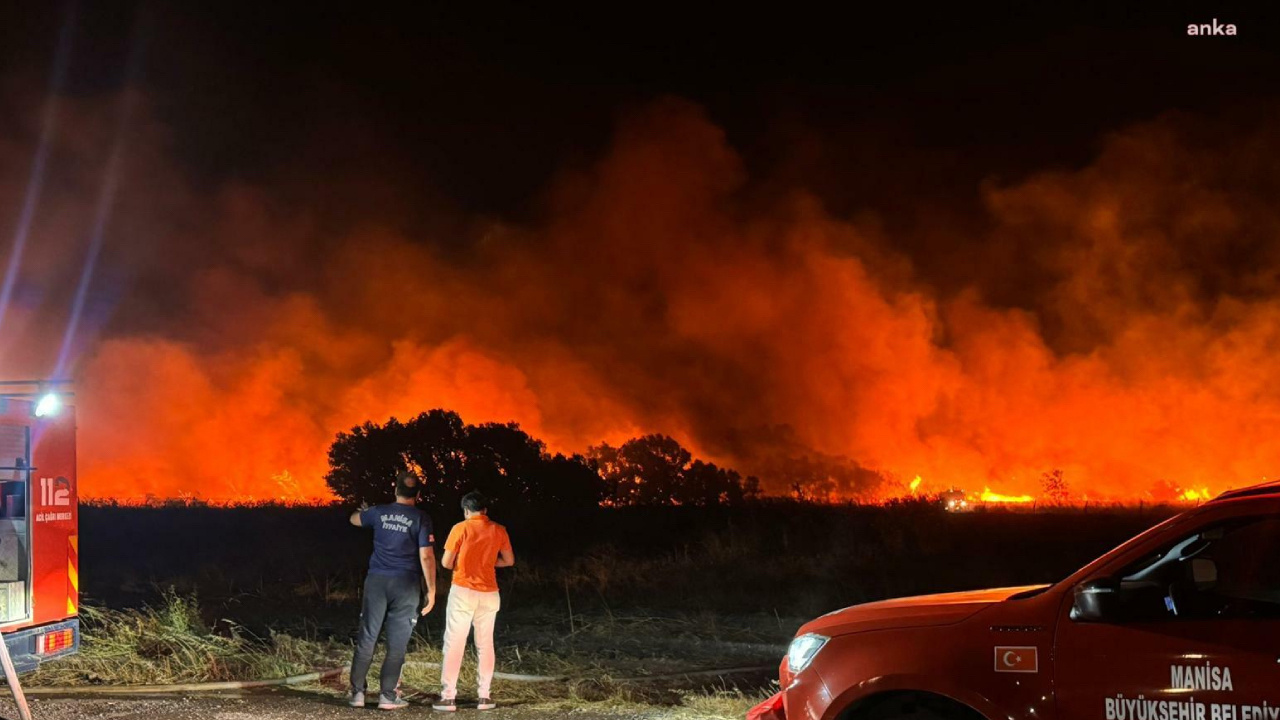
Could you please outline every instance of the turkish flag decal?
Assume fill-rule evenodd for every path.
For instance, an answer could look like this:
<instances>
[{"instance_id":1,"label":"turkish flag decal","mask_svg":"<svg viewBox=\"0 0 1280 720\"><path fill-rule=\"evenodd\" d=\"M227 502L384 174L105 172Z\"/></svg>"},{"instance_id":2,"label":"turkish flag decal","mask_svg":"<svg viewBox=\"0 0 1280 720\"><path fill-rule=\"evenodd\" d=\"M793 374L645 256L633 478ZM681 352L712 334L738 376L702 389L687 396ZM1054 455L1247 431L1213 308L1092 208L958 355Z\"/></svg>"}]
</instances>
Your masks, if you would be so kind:
<instances>
[{"instance_id":1,"label":"turkish flag decal","mask_svg":"<svg viewBox=\"0 0 1280 720\"><path fill-rule=\"evenodd\" d=\"M996 672L1029 673L1038 673L1038 648L1034 646L996 646L994 654L994 668Z\"/></svg>"}]
</instances>

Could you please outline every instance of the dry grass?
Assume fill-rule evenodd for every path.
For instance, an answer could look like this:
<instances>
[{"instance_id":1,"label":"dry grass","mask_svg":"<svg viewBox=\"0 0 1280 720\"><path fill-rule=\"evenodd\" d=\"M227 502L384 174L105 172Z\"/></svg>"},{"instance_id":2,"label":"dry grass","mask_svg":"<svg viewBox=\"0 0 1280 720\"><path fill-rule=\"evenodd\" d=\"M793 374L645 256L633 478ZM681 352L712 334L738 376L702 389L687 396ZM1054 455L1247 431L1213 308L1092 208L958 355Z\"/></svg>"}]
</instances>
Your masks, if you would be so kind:
<instances>
[{"instance_id":1,"label":"dry grass","mask_svg":"<svg viewBox=\"0 0 1280 720\"><path fill-rule=\"evenodd\" d=\"M767 697L762 693L750 693L734 690L727 690L714 693L687 695L678 713L672 717L694 720L741 720L751 708Z\"/></svg>"},{"instance_id":2,"label":"dry grass","mask_svg":"<svg viewBox=\"0 0 1280 720\"><path fill-rule=\"evenodd\" d=\"M307 672L317 667L338 665L341 648L332 643L322 643L274 633L266 639L252 636L236 625L224 620L216 633L203 622L196 600L169 593L158 606L132 611L117 611L86 606L81 609L83 628L81 653L43 666L27 681L34 685L59 686L104 684L123 685L164 684L274 678Z\"/></svg>"},{"instance_id":3,"label":"dry grass","mask_svg":"<svg viewBox=\"0 0 1280 720\"><path fill-rule=\"evenodd\" d=\"M152 685L277 678L345 664L350 658L350 646L277 634L262 639L223 619L211 626L202 620L197 600L170 592L154 607L128 611L82 608L83 633L81 654L45 665L28 679L31 686ZM721 632L713 625L709 627L699 619L620 618L611 616L584 618L575 633L558 643L559 652L527 644L502 647L499 668L505 672L572 678L564 681L537 683L495 680L494 695L505 702L568 712L585 708L638 711L660 706L664 716L684 720L716 720L741 717L762 696L760 691L724 685L694 686L685 681L619 682L612 678L705 668L711 648L689 646L689 657L665 656L674 650L669 642L654 643L643 659L616 654L607 662L599 658L604 647L632 647L632 654L643 653L643 638L682 636L695 645L699 636ZM438 688L440 648L418 633L411 647L402 677L405 690L425 699ZM462 673L461 694L475 687L474 653L470 648ZM370 676L370 691L377 691L378 656ZM315 685L313 692L337 694L340 688Z\"/></svg>"}]
</instances>

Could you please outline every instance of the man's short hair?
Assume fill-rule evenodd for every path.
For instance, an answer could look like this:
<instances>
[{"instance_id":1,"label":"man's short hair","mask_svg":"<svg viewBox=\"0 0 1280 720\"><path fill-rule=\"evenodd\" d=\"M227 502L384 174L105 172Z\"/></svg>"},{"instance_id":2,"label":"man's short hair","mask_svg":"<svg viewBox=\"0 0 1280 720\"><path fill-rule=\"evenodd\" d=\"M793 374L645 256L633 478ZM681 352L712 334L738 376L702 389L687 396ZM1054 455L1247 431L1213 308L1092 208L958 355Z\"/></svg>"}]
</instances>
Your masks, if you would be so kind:
<instances>
[{"instance_id":1,"label":"man's short hair","mask_svg":"<svg viewBox=\"0 0 1280 720\"><path fill-rule=\"evenodd\" d=\"M396 482L395 493L396 497L406 499L417 498L421 489L421 482L413 472L401 471L396 475Z\"/></svg>"},{"instance_id":2,"label":"man's short hair","mask_svg":"<svg viewBox=\"0 0 1280 720\"><path fill-rule=\"evenodd\" d=\"M486 512L488 508L488 500L484 495L477 491L471 491L462 497L461 502L462 509L467 512Z\"/></svg>"}]
</instances>

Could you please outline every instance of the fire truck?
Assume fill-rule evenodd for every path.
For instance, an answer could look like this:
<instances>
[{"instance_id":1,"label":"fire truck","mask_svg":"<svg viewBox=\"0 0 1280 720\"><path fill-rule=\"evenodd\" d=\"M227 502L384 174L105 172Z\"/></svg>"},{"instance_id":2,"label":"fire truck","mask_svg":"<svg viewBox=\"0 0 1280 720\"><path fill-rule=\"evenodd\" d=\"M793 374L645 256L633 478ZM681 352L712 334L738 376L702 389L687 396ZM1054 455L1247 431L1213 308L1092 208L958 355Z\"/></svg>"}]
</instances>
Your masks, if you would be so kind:
<instances>
[{"instance_id":1,"label":"fire truck","mask_svg":"<svg viewBox=\"0 0 1280 720\"><path fill-rule=\"evenodd\" d=\"M0 630L18 673L32 671L42 662L78 652L80 638L78 615L78 501L76 477L76 448L74 407L65 383L38 381L0 381Z\"/></svg>"},{"instance_id":2,"label":"fire truck","mask_svg":"<svg viewBox=\"0 0 1280 720\"><path fill-rule=\"evenodd\" d=\"M763 720L1280 720L1280 482L1231 491L1151 528L1056 584L943 594L868 603L833 612L801 627L780 667L780 692L754 708L747 718Z\"/></svg>"}]
</instances>

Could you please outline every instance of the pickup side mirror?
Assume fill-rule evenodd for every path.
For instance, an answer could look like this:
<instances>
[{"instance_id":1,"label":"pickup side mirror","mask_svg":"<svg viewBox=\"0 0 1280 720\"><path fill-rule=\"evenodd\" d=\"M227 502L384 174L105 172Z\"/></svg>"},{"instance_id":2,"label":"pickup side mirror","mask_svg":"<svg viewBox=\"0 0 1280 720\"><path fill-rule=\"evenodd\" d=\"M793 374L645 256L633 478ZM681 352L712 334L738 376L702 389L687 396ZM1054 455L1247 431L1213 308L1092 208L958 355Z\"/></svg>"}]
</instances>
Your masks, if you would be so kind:
<instances>
[{"instance_id":1,"label":"pickup side mirror","mask_svg":"<svg viewBox=\"0 0 1280 720\"><path fill-rule=\"evenodd\" d=\"M1190 579L1198 589L1212 588L1217 583L1218 577L1218 569L1215 561L1208 558L1194 558L1190 560Z\"/></svg>"},{"instance_id":2,"label":"pickup side mirror","mask_svg":"<svg viewBox=\"0 0 1280 720\"><path fill-rule=\"evenodd\" d=\"M1111 578L1100 578L1079 583L1074 589L1074 603L1069 616L1072 620L1084 622L1105 622L1115 620L1120 616L1122 600L1119 580Z\"/></svg>"}]
</instances>

